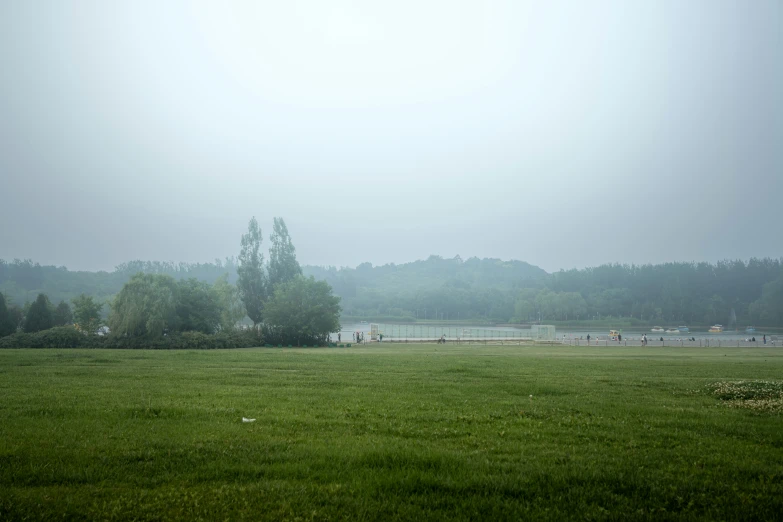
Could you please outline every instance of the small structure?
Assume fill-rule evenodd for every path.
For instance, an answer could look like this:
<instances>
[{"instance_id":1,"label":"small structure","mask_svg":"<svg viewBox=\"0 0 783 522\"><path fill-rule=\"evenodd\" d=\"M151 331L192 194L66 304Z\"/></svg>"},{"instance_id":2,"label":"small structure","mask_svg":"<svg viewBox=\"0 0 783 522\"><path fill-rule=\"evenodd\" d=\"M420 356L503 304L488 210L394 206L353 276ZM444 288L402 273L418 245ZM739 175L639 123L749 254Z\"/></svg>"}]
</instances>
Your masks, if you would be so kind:
<instances>
[{"instance_id":1,"label":"small structure","mask_svg":"<svg viewBox=\"0 0 783 522\"><path fill-rule=\"evenodd\" d=\"M370 326L370 339L371 341L375 341L379 339L379 324L375 323L371 323Z\"/></svg>"},{"instance_id":2,"label":"small structure","mask_svg":"<svg viewBox=\"0 0 783 522\"><path fill-rule=\"evenodd\" d=\"M531 325L531 337L533 340L546 341L554 341L556 336L556 329L554 325Z\"/></svg>"}]
</instances>

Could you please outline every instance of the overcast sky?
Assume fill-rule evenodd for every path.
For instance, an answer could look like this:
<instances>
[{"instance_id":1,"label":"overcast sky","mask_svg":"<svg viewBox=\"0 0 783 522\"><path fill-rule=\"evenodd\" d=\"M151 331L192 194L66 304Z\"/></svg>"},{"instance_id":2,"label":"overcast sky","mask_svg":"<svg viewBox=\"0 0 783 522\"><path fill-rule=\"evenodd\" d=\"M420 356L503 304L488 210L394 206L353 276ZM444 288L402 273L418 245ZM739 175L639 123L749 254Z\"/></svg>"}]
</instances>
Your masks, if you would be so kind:
<instances>
[{"instance_id":1,"label":"overcast sky","mask_svg":"<svg viewBox=\"0 0 783 522\"><path fill-rule=\"evenodd\" d=\"M783 256L783 4L780 0L562 1L225 1L24 1L0 1L0 259L25 258L75 269L109 269L130 259L202 262L237 254L249 217L256 215L268 239L273 215L285 217L302 263L342 266L408 262L434 254L524 259L549 271L612 262L637 263Z\"/></svg>"}]
</instances>

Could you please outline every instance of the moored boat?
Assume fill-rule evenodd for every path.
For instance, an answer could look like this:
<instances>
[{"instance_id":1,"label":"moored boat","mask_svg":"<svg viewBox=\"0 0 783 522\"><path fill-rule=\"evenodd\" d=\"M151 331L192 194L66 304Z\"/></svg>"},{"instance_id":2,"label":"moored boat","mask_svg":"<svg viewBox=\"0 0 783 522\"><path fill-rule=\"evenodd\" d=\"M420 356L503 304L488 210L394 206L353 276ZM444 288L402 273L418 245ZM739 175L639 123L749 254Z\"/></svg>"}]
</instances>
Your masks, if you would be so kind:
<instances>
[{"instance_id":1,"label":"moored boat","mask_svg":"<svg viewBox=\"0 0 783 522\"><path fill-rule=\"evenodd\" d=\"M679 332L684 333L685 333L689 332L689 328L686 326L679 326L678 328Z\"/></svg>"},{"instance_id":2,"label":"moored boat","mask_svg":"<svg viewBox=\"0 0 783 522\"><path fill-rule=\"evenodd\" d=\"M679 333L679 331L680 330L671 328L666 330L666 333Z\"/></svg>"},{"instance_id":3,"label":"moored boat","mask_svg":"<svg viewBox=\"0 0 783 522\"><path fill-rule=\"evenodd\" d=\"M714 325L709 328L709 333L722 333L724 329L722 325L718 324Z\"/></svg>"},{"instance_id":4,"label":"moored boat","mask_svg":"<svg viewBox=\"0 0 783 522\"><path fill-rule=\"evenodd\" d=\"M654 326L651 330L651 332L660 333L664 332L665 331L664 328L663 328L659 326Z\"/></svg>"},{"instance_id":5,"label":"moored boat","mask_svg":"<svg viewBox=\"0 0 783 522\"><path fill-rule=\"evenodd\" d=\"M751 333L755 333L756 331L755 327L751 326L748 326L745 330L745 332L750 334Z\"/></svg>"}]
</instances>

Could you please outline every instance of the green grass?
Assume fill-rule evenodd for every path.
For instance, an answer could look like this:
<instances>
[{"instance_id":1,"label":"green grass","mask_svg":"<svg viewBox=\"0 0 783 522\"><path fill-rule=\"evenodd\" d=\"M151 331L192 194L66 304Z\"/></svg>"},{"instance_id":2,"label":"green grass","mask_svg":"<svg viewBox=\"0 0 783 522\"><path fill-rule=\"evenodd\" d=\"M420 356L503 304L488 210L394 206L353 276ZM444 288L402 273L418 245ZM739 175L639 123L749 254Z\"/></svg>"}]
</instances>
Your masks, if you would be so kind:
<instances>
[{"instance_id":1,"label":"green grass","mask_svg":"<svg viewBox=\"0 0 783 522\"><path fill-rule=\"evenodd\" d=\"M0 350L0 519L193 519L218 520L457 519L644 520L679 519L780 519L783 513L783 416L777 411L730 407L753 391L724 397L715 393L715 383L763 380L779 384L783 373L783 349L672 349L485 346L388 345L345 349L260 349L211 351ZM742 390L779 389L776 384ZM253 423L241 423L242 416L258 419Z\"/></svg>"}]
</instances>

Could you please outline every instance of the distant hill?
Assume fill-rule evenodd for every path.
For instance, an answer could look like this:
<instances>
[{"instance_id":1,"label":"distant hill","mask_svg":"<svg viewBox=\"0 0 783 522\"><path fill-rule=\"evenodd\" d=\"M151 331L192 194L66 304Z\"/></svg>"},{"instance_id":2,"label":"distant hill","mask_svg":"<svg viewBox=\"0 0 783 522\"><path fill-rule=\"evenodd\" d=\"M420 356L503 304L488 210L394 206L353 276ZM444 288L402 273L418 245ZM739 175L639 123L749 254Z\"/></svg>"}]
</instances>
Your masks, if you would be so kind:
<instances>
[{"instance_id":1,"label":"distant hill","mask_svg":"<svg viewBox=\"0 0 783 522\"><path fill-rule=\"evenodd\" d=\"M544 286L548 274L542 269L522 261L510 260L469 258L463 261L460 257L448 258L432 255L428 259L401 264L388 264L374 267L369 263L363 263L354 269L310 266L303 267L304 274L329 282L343 301L343 310L346 315L366 317L429 318L449 319L492 316L494 311L499 319L508 320L513 312L515 290L523 288L539 288Z\"/></svg>"},{"instance_id":2,"label":"distant hill","mask_svg":"<svg viewBox=\"0 0 783 522\"><path fill-rule=\"evenodd\" d=\"M411 298L424 291L445 287L468 291L482 289L504 289L542 285L547 273L542 269L521 261L471 258L464 261L458 257L447 259L434 255L426 259L403 264L388 264L374 267L369 263L364 263L355 268L337 268L306 265L302 267L305 275L329 282L337 295L343 297L343 308L355 308L354 300L358 297L377 294L387 297L393 296ZM52 302L68 301L82 292L108 302L136 272L168 274L177 279L194 278L211 283L227 272L232 283L236 281L236 259L229 258L210 263L182 263L147 261L133 261L124 263L111 272L69 271L66 267L42 266L29 260L0 261L0 291L13 302L20 305L35 299L38 293L46 293ZM372 313L378 314L378 303L373 303Z\"/></svg>"},{"instance_id":3,"label":"distant hill","mask_svg":"<svg viewBox=\"0 0 783 522\"><path fill-rule=\"evenodd\" d=\"M430 319L505 322L609 320L626 317L636 325L657 324L665 326L727 324L734 328L749 325L783 326L783 263L777 259L759 259L724 261L716 263L668 263L656 265L626 265L612 264L548 274L540 268L517 260L445 258L431 255L427 260L377 266L365 262L355 268L303 266L304 274L329 283L340 297L344 317L396 321ZM232 283L236 281L236 259L229 258L211 263L177 263L134 261L122 264L112 272L71 272L64 267L42 266L29 260L0 261L0 291L17 306L33 300L41 291L54 303L85 293L106 302L116 294L135 272L168 274L178 279L191 277L211 283L227 272Z\"/></svg>"}]
</instances>

